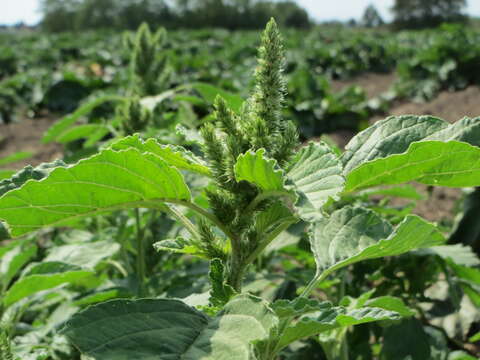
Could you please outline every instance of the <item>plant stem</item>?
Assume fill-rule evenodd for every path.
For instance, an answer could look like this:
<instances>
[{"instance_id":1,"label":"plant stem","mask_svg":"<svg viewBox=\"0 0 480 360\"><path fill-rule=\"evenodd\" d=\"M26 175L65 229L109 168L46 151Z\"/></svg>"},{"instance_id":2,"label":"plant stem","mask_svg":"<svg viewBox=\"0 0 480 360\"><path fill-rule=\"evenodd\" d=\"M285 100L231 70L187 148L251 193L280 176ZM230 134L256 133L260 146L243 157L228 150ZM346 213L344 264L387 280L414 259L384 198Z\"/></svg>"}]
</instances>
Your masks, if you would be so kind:
<instances>
[{"instance_id":1,"label":"plant stem","mask_svg":"<svg viewBox=\"0 0 480 360\"><path fill-rule=\"evenodd\" d=\"M260 242L253 252L249 255L245 261L245 265L248 265L254 261L265 249L274 239L290 226L298 221L297 219L293 220L289 220L282 223L268 234L263 241Z\"/></svg>"},{"instance_id":2,"label":"plant stem","mask_svg":"<svg viewBox=\"0 0 480 360\"><path fill-rule=\"evenodd\" d=\"M191 202L178 200L179 201L169 201L169 202L181 205L187 207L201 215L206 218L217 226L225 235L231 239L231 240L236 239L236 236L226 228L224 224L220 222L220 220L213 214L204 209L197 205Z\"/></svg>"},{"instance_id":3,"label":"plant stem","mask_svg":"<svg viewBox=\"0 0 480 360\"><path fill-rule=\"evenodd\" d=\"M190 220L174 207L172 206L166 206L167 211L174 217L182 223L193 237L198 240L202 239L201 238L201 237L195 226Z\"/></svg>"},{"instance_id":4,"label":"plant stem","mask_svg":"<svg viewBox=\"0 0 480 360\"><path fill-rule=\"evenodd\" d=\"M145 260L144 232L141 227L140 216L140 212L138 208L136 208L135 211L136 226L137 244L137 265L138 287L138 295L142 298L145 294L145 290L144 286L146 276L145 275L145 267L146 269Z\"/></svg>"}]
</instances>

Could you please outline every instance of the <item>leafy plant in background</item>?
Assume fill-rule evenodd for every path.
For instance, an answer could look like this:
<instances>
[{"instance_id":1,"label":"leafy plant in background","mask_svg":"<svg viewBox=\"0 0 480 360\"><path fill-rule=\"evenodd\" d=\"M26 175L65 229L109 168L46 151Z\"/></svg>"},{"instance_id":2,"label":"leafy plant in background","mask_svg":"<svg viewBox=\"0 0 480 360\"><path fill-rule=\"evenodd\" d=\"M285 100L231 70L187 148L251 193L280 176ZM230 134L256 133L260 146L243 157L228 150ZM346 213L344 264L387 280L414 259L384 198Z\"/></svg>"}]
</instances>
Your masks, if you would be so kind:
<instances>
[{"instance_id":1,"label":"leafy plant in background","mask_svg":"<svg viewBox=\"0 0 480 360\"><path fill-rule=\"evenodd\" d=\"M403 216L393 224L377 212L357 204L349 205L345 199L367 189L413 181L434 186L467 187L480 186L479 119L466 118L452 125L434 117L416 116L393 117L379 122L353 137L341 156L324 143L312 143L299 147L295 125L282 117L286 86L283 79L283 48L275 21L270 21L263 35L253 93L238 112L231 111L222 97L216 99L214 119L201 129L202 154L195 154L182 147L163 145L155 139L142 140L139 135L131 135L113 142L98 153L73 165L55 164L31 175L24 172L1 183L0 215L12 237L16 237L50 226L67 226L79 219L115 210L146 208L154 216L160 212L168 214L187 230L187 235L156 241L156 250L182 253L208 260L210 288L207 301L197 309L178 299L164 298L117 300L99 303L73 315L61 332L84 354L99 359L179 357L187 359L274 359L291 344L301 339L316 337L328 359L347 359L350 327L383 320L385 326L413 313L400 299L393 297L373 297L371 291L356 298L344 297L336 304L309 298L335 274L339 274L349 266L363 261L399 255L415 249L437 248L446 243L442 233L433 225L414 215ZM306 233L316 264L315 274L294 299L269 302L245 291L244 281L266 250L286 230L298 224L309 228ZM144 264L146 252L143 234L138 232L137 273L141 290L148 282ZM191 177L209 179L204 191L186 185ZM4 293L3 306L12 304L15 284ZM478 293L472 282L465 282L473 298ZM452 263L458 274L472 272ZM393 350L386 346L380 349L384 358ZM34 269L27 268L18 283Z\"/></svg>"}]
</instances>

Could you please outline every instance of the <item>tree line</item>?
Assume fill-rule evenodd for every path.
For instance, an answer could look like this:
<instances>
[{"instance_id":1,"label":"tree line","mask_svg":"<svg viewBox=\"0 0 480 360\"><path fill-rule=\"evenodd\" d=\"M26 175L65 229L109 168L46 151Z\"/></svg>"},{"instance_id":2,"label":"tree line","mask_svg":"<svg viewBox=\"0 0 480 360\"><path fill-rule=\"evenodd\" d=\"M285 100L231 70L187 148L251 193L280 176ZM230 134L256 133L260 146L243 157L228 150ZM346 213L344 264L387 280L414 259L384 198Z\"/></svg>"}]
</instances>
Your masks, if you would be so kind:
<instances>
[{"instance_id":1,"label":"tree line","mask_svg":"<svg viewBox=\"0 0 480 360\"><path fill-rule=\"evenodd\" d=\"M172 0L168 1L160 0L42 0L41 9L43 16L41 27L46 30L53 32L108 28L112 29L136 29L143 21L154 27L162 26L168 28L194 28L217 27L233 30L240 29L253 29L262 28L270 17L274 17L282 27L308 28L311 24L307 11L293 1L288 0L278 1L252 0Z\"/></svg>"}]
</instances>

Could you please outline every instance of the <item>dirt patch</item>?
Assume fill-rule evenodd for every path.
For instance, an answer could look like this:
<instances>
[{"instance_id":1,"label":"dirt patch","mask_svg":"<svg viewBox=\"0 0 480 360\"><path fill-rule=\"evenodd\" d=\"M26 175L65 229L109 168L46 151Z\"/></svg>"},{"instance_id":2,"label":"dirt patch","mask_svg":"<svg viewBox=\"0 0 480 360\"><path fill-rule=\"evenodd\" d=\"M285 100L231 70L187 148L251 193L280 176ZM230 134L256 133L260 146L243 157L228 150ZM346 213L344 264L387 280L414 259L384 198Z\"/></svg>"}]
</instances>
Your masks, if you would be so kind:
<instances>
[{"instance_id":1,"label":"dirt patch","mask_svg":"<svg viewBox=\"0 0 480 360\"><path fill-rule=\"evenodd\" d=\"M47 162L62 157L62 147L58 144L42 144L41 139L44 133L56 120L52 118L39 118L37 119L25 119L18 123L6 124L0 124L0 138L4 138L0 143L0 158L2 158L20 151L27 151L33 153L33 157L10 164L6 167L10 169L19 169L29 164L33 165L37 165L43 162Z\"/></svg>"},{"instance_id":2,"label":"dirt patch","mask_svg":"<svg viewBox=\"0 0 480 360\"><path fill-rule=\"evenodd\" d=\"M332 91L338 92L345 88L349 86L359 86L364 89L366 93L368 98L372 98L380 95L388 91L395 81L396 77L395 73L382 74L378 73L367 73L352 79L339 81L331 81Z\"/></svg>"},{"instance_id":3,"label":"dirt patch","mask_svg":"<svg viewBox=\"0 0 480 360\"><path fill-rule=\"evenodd\" d=\"M388 115L395 115L395 116L408 114L423 115L431 115L439 117L450 122L454 122L466 116L473 117L480 116L480 88L476 86L470 86L464 90L455 92L449 92L445 91L440 93L438 97L428 103L416 103L410 102L394 105L390 110ZM372 120L373 122L385 117L377 117Z\"/></svg>"}]
</instances>

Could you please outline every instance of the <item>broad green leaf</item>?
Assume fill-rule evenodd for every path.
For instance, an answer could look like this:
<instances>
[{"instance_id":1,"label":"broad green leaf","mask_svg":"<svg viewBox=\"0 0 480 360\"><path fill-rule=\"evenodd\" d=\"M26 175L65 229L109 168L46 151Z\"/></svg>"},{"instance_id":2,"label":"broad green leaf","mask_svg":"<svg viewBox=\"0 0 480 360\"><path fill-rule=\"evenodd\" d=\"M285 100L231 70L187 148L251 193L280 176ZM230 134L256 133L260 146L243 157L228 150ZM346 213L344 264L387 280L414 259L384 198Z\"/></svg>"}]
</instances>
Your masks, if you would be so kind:
<instances>
[{"instance_id":1,"label":"broad green leaf","mask_svg":"<svg viewBox=\"0 0 480 360\"><path fill-rule=\"evenodd\" d=\"M93 274L91 271L88 271L76 266L58 262L45 262L34 266L24 273L20 279L15 282L5 294L3 301L3 305L7 307L22 299L39 292L42 291L51 289L63 284L71 283Z\"/></svg>"},{"instance_id":2,"label":"broad green leaf","mask_svg":"<svg viewBox=\"0 0 480 360\"><path fill-rule=\"evenodd\" d=\"M415 181L429 185L457 187L471 187L480 185L480 148L465 143L453 141L449 142L425 141L412 143L406 152L375 160L365 163L347 174L345 190L351 192L365 188L379 185L398 184L411 181Z\"/></svg>"},{"instance_id":3,"label":"broad green leaf","mask_svg":"<svg viewBox=\"0 0 480 360\"><path fill-rule=\"evenodd\" d=\"M299 196L296 206L299 214L304 220L310 221L322 217L321 213L321 209L326 202L331 198L337 198L337 196L343 189L344 183L344 179L342 175L342 165L336 154L326 145L321 143L310 143L301 149L291 162L293 164L287 173L288 180L292 182L291 188L296 191Z\"/></svg>"},{"instance_id":4,"label":"broad green leaf","mask_svg":"<svg viewBox=\"0 0 480 360\"><path fill-rule=\"evenodd\" d=\"M378 189L380 188L368 189L363 191L358 194L361 195L366 195L371 196L376 195L396 197L415 200L421 200L425 198L425 196L418 192L414 186L407 184L400 186L396 186L388 188L384 188Z\"/></svg>"},{"instance_id":5,"label":"broad green leaf","mask_svg":"<svg viewBox=\"0 0 480 360\"><path fill-rule=\"evenodd\" d=\"M277 324L277 318L261 299L244 295L232 299L215 318L211 318L180 301L167 299L115 300L93 306L75 315L67 323L63 332L82 353L103 360L147 360L170 359L197 360L250 360L252 352L251 342L267 338L271 328Z\"/></svg>"},{"instance_id":6,"label":"broad green leaf","mask_svg":"<svg viewBox=\"0 0 480 360\"><path fill-rule=\"evenodd\" d=\"M320 220L313 225L311 241L311 247L316 260L318 273L330 273L338 269L360 261L371 259L398 255L415 249L438 245L444 242L442 234L431 224L414 215L409 215L393 230L391 225L372 211L362 208L346 207L334 212L331 217Z\"/></svg>"},{"instance_id":7,"label":"broad green leaf","mask_svg":"<svg viewBox=\"0 0 480 360\"><path fill-rule=\"evenodd\" d=\"M435 246L427 249L423 249L416 251L416 254L423 255L436 255L444 259L449 259L455 263L455 264L467 266L476 266L480 265L480 260L476 254L472 251L471 247L460 244L456 244L454 245L449 245Z\"/></svg>"},{"instance_id":8,"label":"broad green leaf","mask_svg":"<svg viewBox=\"0 0 480 360\"><path fill-rule=\"evenodd\" d=\"M448 123L438 118L430 116L426 116L405 115L403 116L393 116L378 122L359 133L347 144L342 158L345 174L349 173L356 168L366 162L379 158L383 158L391 155L405 152L413 142L422 140L428 136L448 127Z\"/></svg>"},{"instance_id":9,"label":"broad green leaf","mask_svg":"<svg viewBox=\"0 0 480 360\"><path fill-rule=\"evenodd\" d=\"M5 290L11 281L18 273L37 253L37 248L35 245L27 244L22 244L19 246L15 247L6 253L0 259L0 282L3 286Z\"/></svg>"},{"instance_id":10,"label":"broad green leaf","mask_svg":"<svg viewBox=\"0 0 480 360\"><path fill-rule=\"evenodd\" d=\"M36 180L40 180L44 178L53 170L58 167L66 166L64 162L60 160L57 160L51 163L44 163L34 168L30 165L21 170L14 174L11 178L0 181L0 196L11 190L21 187L24 183L31 179Z\"/></svg>"},{"instance_id":11,"label":"broad green leaf","mask_svg":"<svg viewBox=\"0 0 480 360\"><path fill-rule=\"evenodd\" d=\"M57 137L63 133L79 119L82 117L87 115L97 107L105 103L112 101L121 101L126 100L122 97L117 95L107 95L95 99L88 102L79 107L75 112L63 118L58 121L52 126L49 129L44 135L42 141L44 143L48 143L57 140Z\"/></svg>"},{"instance_id":12,"label":"broad green leaf","mask_svg":"<svg viewBox=\"0 0 480 360\"><path fill-rule=\"evenodd\" d=\"M365 302L365 306L369 307L380 308L386 310L392 311L397 313L403 317L407 317L412 316L415 314L410 308L405 305L403 301L399 298L391 296L383 296L371 299L370 299Z\"/></svg>"},{"instance_id":13,"label":"broad green leaf","mask_svg":"<svg viewBox=\"0 0 480 360\"><path fill-rule=\"evenodd\" d=\"M199 82L189 85L194 89L208 102L213 105L218 94L226 101L229 108L235 112L239 112L244 102L244 100L239 96L231 93L207 83L202 83Z\"/></svg>"},{"instance_id":14,"label":"broad green leaf","mask_svg":"<svg viewBox=\"0 0 480 360\"><path fill-rule=\"evenodd\" d=\"M210 170L204 163L202 160L189 151L180 146L166 145L159 144L157 140L152 138L145 141L141 140L138 134L126 137L114 143L109 147L115 150L122 150L131 148L135 148L143 153L150 153L156 155L170 165L182 170L186 170L198 173L203 175L210 176Z\"/></svg>"},{"instance_id":15,"label":"broad green leaf","mask_svg":"<svg viewBox=\"0 0 480 360\"><path fill-rule=\"evenodd\" d=\"M94 269L102 260L114 256L119 251L120 247L118 243L107 240L101 241L76 244L72 244L54 247L43 261L49 261L51 262L60 261L85 268Z\"/></svg>"},{"instance_id":16,"label":"broad green leaf","mask_svg":"<svg viewBox=\"0 0 480 360\"><path fill-rule=\"evenodd\" d=\"M111 288L98 291L89 294L79 299L75 300L72 304L75 306L86 306L114 299L125 298L131 298L133 295L126 288Z\"/></svg>"},{"instance_id":17,"label":"broad green leaf","mask_svg":"<svg viewBox=\"0 0 480 360\"><path fill-rule=\"evenodd\" d=\"M17 152L13 154L2 158L0 158L0 166L3 166L8 165L15 162L26 159L30 158L34 155L30 152Z\"/></svg>"},{"instance_id":18,"label":"broad green leaf","mask_svg":"<svg viewBox=\"0 0 480 360\"><path fill-rule=\"evenodd\" d=\"M444 359L445 356L436 357L437 351L442 351L444 339L436 339L438 334L433 332L429 332L427 327L423 327L420 321L414 318L410 318L402 321L402 323L387 327L384 332L384 342L380 356L381 360L409 360Z\"/></svg>"},{"instance_id":19,"label":"broad green leaf","mask_svg":"<svg viewBox=\"0 0 480 360\"><path fill-rule=\"evenodd\" d=\"M21 188L10 191L0 198L0 216L7 224L12 236L18 236L43 227L56 225L88 215L110 210L137 207L158 207L160 201L190 201L190 192L178 170L169 166L160 158L152 154L141 154L137 149L130 149L119 152L107 149L72 166L56 168L43 181L28 181Z\"/></svg>"},{"instance_id":20,"label":"broad green leaf","mask_svg":"<svg viewBox=\"0 0 480 360\"><path fill-rule=\"evenodd\" d=\"M263 191L286 191L284 187L284 173L278 166L276 160L265 158L265 149L260 149L256 151L249 151L245 154L241 154L238 158L234 168L236 179L238 181L247 181L254 184Z\"/></svg>"},{"instance_id":21,"label":"broad green leaf","mask_svg":"<svg viewBox=\"0 0 480 360\"><path fill-rule=\"evenodd\" d=\"M91 133L96 133L100 131L105 135L111 131L105 125L99 124L81 124L68 129L61 133L55 140L60 143L66 143L74 141L80 139L87 138L93 134Z\"/></svg>"},{"instance_id":22,"label":"broad green leaf","mask_svg":"<svg viewBox=\"0 0 480 360\"><path fill-rule=\"evenodd\" d=\"M372 322L386 320L396 320L400 318L398 313L378 308L369 307L365 307L358 309L347 309L343 307L336 307L330 306L330 308L319 311L318 314L305 315L286 329L281 337L277 346L277 350L281 349L295 341L308 337L320 334L324 332L345 327L357 325Z\"/></svg>"}]
</instances>

